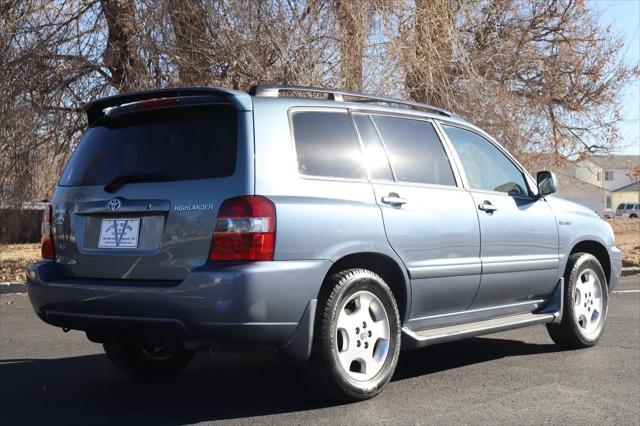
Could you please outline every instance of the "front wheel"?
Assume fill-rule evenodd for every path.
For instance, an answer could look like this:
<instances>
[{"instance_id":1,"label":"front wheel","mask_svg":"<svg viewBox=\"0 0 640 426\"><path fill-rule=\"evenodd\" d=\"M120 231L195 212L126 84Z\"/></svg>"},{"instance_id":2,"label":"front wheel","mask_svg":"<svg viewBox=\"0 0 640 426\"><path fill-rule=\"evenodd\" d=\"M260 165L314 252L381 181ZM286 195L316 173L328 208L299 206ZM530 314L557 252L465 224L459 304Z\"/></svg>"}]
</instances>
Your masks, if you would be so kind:
<instances>
[{"instance_id":1,"label":"front wheel","mask_svg":"<svg viewBox=\"0 0 640 426\"><path fill-rule=\"evenodd\" d=\"M576 349L594 346L603 334L608 308L608 289L604 272L600 263L593 255L586 253L576 253L570 256L565 274L565 289L563 313L561 324L547 324L548 331L553 341L558 345L565 348Z\"/></svg>"},{"instance_id":2,"label":"front wheel","mask_svg":"<svg viewBox=\"0 0 640 426\"><path fill-rule=\"evenodd\" d=\"M400 322L398 308L391 290L382 278L369 270L359 269L351 269L336 274L329 278L327 284L332 289L325 300L321 300L321 310L316 325L317 330L312 357L314 371L318 374L325 391L332 397L345 401L353 401L369 399L378 394L389 381L394 373L400 350Z\"/></svg>"}]
</instances>

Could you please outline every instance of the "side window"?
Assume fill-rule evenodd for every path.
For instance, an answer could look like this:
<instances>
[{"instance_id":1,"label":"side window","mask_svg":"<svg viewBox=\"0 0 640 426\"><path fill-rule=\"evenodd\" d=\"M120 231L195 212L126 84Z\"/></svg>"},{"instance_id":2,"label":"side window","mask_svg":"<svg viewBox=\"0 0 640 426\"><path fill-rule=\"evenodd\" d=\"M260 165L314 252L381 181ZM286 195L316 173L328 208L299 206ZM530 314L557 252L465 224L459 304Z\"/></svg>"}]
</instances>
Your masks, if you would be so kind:
<instances>
[{"instance_id":1,"label":"side window","mask_svg":"<svg viewBox=\"0 0 640 426\"><path fill-rule=\"evenodd\" d=\"M354 114L353 117L355 123L363 145L364 155L364 160L369 170L371 179L393 181L393 176L390 167L388 158L377 132L369 116L361 114Z\"/></svg>"},{"instance_id":2,"label":"side window","mask_svg":"<svg viewBox=\"0 0 640 426\"><path fill-rule=\"evenodd\" d=\"M292 114L292 124L299 171L302 175L325 177L357 179L365 179L365 168L361 162L361 153L354 129L350 119L346 112L340 111L299 111Z\"/></svg>"},{"instance_id":3,"label":"side window","mask_svg":"<svg viewBox=\"0 0 640 426\"><path fill-rule=\"evenodd\" d=\"M401 182L435 184L455 186L456 184L452 169L449 160L432 124L424 121L384 116L373 116L373 120L379 130L390 158L396 180Z\"/></svg>"},{"instance_id":4,"label":"side window","mask_svg":"<svg viewBox=\"0 0 640 426\"><path fill-rule=\"evenodd\" d=\"M471 131L444 125L444 129L455 148L461 161L471 189L488 190L502 192L518 197L528 197L527 185L524 176L516 166L496 147L492 143Z\"/></svg>"}]
</instances>

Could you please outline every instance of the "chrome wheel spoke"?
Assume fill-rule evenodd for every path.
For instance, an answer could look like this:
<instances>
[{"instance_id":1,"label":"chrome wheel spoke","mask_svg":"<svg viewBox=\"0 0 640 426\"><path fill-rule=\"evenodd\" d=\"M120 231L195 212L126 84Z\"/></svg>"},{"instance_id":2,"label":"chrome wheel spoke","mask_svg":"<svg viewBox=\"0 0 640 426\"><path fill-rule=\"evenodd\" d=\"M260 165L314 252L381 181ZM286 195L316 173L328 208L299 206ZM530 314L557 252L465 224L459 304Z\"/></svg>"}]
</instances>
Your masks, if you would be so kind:
<instances>
[{"instance_id":1,"label":"chrome wheel spoke","mask_svg":"<svg viewBox=\"0 0 640 426\"><path fill-rule=\"evenodd\" d=\"M597 274L590 269L586 269L580 275L576 281L575 285L574 302L574 318L579 330L586 338L597 332L602 318L603 304L604 304L602 292L603 292L602 284Z\"/></svg>"},{"instance_id":2,"label":"chrome wheel spoke","mask_svg":"<svg viewBox=\"0 0 640 426\"><path fill-rule=\"evenodd\" d=\"M382 303L374 294L367 291L360 291L351 296L343 303L338 315L336 330L336 347L338 360L347 374L355 380L364 381L371 379L381 370L386 360L389 348L390 329L388 316Z\"/></svg>"}]
</instances>

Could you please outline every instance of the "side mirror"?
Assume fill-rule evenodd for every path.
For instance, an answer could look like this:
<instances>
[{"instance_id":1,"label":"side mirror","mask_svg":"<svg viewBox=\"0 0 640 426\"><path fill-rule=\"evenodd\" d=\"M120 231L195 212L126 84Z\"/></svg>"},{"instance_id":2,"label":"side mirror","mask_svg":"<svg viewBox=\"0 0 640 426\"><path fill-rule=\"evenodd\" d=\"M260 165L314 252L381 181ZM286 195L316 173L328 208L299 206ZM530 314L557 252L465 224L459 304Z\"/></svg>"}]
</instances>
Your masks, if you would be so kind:
<instances>
[{"instance_id":1,"label":"side mirror","mask_svg":"<svg viewBox=\"0 0 640 426\"><path fill-rule=\"evenodd\" d=\"M554 173L549 171L541 171L537 173L537 182L538 192L539 198L556 192L558 186L557 179Z\"/></svg>"}]
</instances>

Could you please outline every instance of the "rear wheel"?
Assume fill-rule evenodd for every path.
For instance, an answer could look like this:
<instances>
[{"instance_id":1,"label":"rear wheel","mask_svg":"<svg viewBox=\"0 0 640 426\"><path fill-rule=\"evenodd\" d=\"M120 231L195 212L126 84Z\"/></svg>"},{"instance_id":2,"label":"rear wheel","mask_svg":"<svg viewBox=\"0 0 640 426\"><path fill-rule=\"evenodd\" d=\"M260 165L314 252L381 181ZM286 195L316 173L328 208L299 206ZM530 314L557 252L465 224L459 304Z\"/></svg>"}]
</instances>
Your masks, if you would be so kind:
<instances>
[{"instance_id":1,"label":"rear wheel","mask_svg":"<svg viewBox=\"0 0 640 426\"><path fill-rule=\"evenodd\" d=\"M331 397L346 401L354 401L368 399L378 394L389 381L394 373L400 350L400 325L398 309L393 294L383 279L371 271L362 269L352 269L335 274L327 280L332 289L326 299L321 301L321 310L316 325L317 330L312 357L314 372L318 374L323 389Z\"/></svg>"},{"instance_id":2,"label":"rear wheel","mask_svg":"<svg viewBox=\"0 0 640 426\"><path fill-rule=\"evenodd\" d=\"M117 368L125 373L138 378L151 378L171 376L176 374L187 365L193 356L193 351L186 350L181 343L177 342L159 345L150 344L121 340L122 341L110 342L103 344L107 356L110 360Z\"/></svg>"},{"instance_id":3,"label":"rear wheel","mask_svg":"<svg viewBox=\"0 0 640 426\"><path fill-rule=\"evenodd\" d=\"M634 219L638 217L636 214L632 214L631 213L630 218L634 218Z\"/></svg>"},{"instance_id":4,"label":"rear wheel","mask_svg":"<svg viewBox=\"0 0 640 426\"><path fill-rule=\"evenodd\" d=\"M555 343L562 347L574 349L589 347L596 344L604 331L608 306L608 291L604 271L598 260L593 255L586 253L574 253L569 259L565 276L565 289L563 313L563 318L561 324L548 324L547 328L551 337Z\"/></svg>"}]
</instances>

